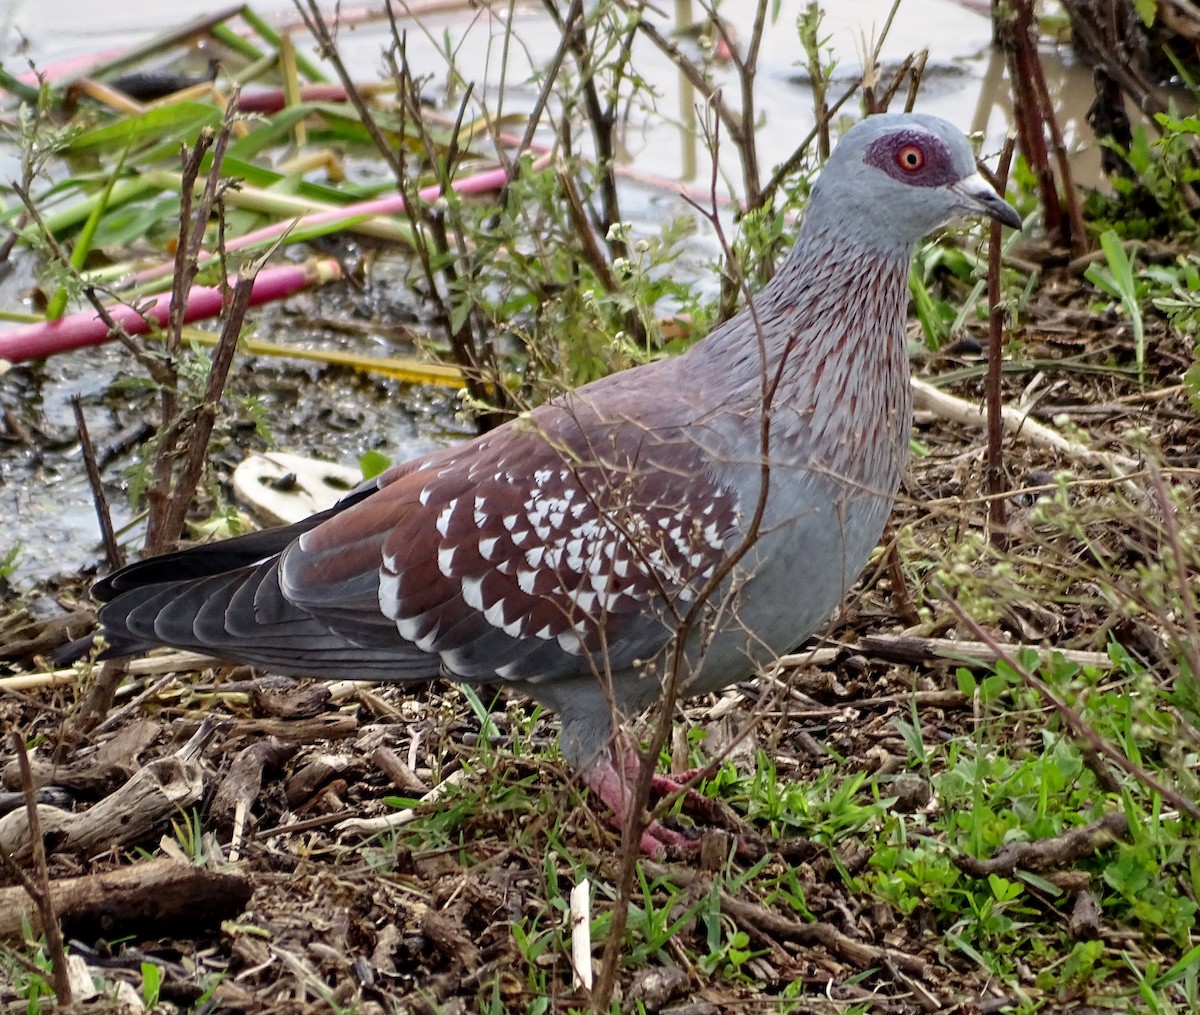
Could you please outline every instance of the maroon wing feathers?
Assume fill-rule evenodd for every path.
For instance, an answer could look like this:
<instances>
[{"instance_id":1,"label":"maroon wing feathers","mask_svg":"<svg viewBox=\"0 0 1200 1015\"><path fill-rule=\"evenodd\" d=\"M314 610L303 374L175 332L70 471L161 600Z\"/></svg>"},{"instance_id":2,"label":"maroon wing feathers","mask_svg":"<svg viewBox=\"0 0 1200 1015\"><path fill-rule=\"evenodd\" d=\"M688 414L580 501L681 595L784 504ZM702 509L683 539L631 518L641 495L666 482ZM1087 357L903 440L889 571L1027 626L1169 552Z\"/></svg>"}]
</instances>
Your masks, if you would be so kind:
<instances>
[{"instance_id":1,"label":"maroon wing feathers","mask_svg":"<svg viewBox=\"0 0 1200 1015\"><path fill-rule=\"evenodd\" d=\"M390 629L379 640L402 640L441 657L444 669L461 678L545 679L588 671L588 656L604 653L614 670L650 656L668 640L673 608L682 612L715 569L737 529L737 501L710 478L703 453L678 434L655 434L629 421L582 421L553 405L470 444L440 452L394 477L384 474L378 492L307 533L285 551L280 562L281 587L288 599L336 631L358 640L382 618ZM363 610L374 610L373 623L364 626Z\"/></svg>"}]
</instances>

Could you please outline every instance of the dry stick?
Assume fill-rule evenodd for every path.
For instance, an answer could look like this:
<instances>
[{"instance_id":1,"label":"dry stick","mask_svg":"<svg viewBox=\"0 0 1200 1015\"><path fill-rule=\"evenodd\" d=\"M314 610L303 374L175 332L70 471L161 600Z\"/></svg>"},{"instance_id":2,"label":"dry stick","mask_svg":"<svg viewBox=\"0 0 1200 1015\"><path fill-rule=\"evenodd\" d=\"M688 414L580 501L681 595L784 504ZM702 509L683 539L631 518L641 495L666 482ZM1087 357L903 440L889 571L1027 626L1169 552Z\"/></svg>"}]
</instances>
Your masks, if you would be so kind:
<instances>
[{"instance_id":1,"label":"dry stick","mask_svg":"<svg viewBox=\"0 0 1200 1015\"><path fill-rule=\"evenodd\" d=\"M1003 549L1008 540L1006 532L1006 501L1000 496L1006 489L1002 442L1003 431L1002 408L1002 369L1006 312L1001 286L1002 226L998 219L990 222L987 279L989 314L989 346L985 392L987 411L987 447L985 481L987 493L993 498L989 503L990 538L994 548ZM997 189L1002 195L1005 189L1016 137L1010 131L1002 150L996 173Z\"/></svg>"},{"instance_id":2,"label":"dry stick","mask_svg":"<svg viewBox=\"0 0 1200 1015\"><path fill-rule=\"evenodd\" d=\"M667 39L651 24L644 18L638 22L638 29L658 48L696 89L716 115L722 127L733 143L740 148L746 142L741 121L725 103L720 90L706 75L684 56L677 45Z\"/></svg>"},{"instance_id":3,"label":"dry stick","mask_svg":"<svg viewBox=\"0 0 1200 1015\"><path fill-rule=\"evenodd\" d=\"M591 54L596 49L585 36L582 25L569 28L559 20L556 4L551 0L545 0L546 9L558 27L579 68L581 95L596 148L596 160L603 213L600 230L607 238L610 234L610 227L622 221L613 170L615 162L613 135L616 122L616 104L619 99L619 80L610 91L613 97L607 107L602 103L596 85L597 70ZM635 23L630 28L616 58L604 60L618 75L628 60L630 46L637 27ZM615 232L607 239L614 257L620 258L628 256L628 251L619 233Z\"/></svg>"},{"instance_id":4,"label":"dry stick","mask_svg":"<svg viewBox=\"0 0 1200 1015\"><path fill-rule=\"evenodd\" d=\"M807 946L822 946L832 954L861 967L883 964L890 961L898 968L913 975L924 975L928 969L925 961L917 956L854 939L830 924L788 919L760 904L737 898L724 891L718 891L721 911L736 921L750 923L762 932L765 939L777 942L784 940ZM671 867L648 861L643 864L647 877L655 880L667 879L680 886L687 887L706 877L703 873L689 868Z\"/></svg>"},{"instance_id":5,"label":"dry stick","mask_svg":"<svg viewBox=\"0 0 1200 1015\"><path fill-rule=\"evenodd\" d=\"M1040 68L1033 40L1034 22L1031 3L1027 0L1015 0L1012 8L993 0L993 17L998 40L1005 53L1012 89L1014 116L1019 134L1022 151L1036 177L1047 230L1064 242L1064 222L1053 173L1050 167L1037 95L1032 79Z\"/></svg>"},{"instance_id":6,"label":"dry stick","mask_svg":"<svg viewBox=\"0 0 1200 1015\"><path fill-rule=\"evenodd\" d=\"M760 177L756 141L756 123L753 88L768 8L768 0L759 0L748 46L744 59L738 55L738 51L726 34L724 26L715 9L711 10L710 14L729 47L731 57L737 72L742 99L740 132L742 140L736 145L742 165L743 183L746 189L746 199L748 203L757 202L761 193ZM829 116L819 118L820 122L828 123Z\"/></svg>"},{"instance_id":7,"label":"dry stick","mask_svg":"<svg viewBox=\"0 0 1200 1015\"><path fill-rule=\"evenodd\" d=\"M890 32L900 5L901 0L894 0L879 35L870 53L864 52L864 72L861 78L864 87L865 109L868 114L886 111L904 72L904 68L897 72L892 88L880 104L875 93L875 86L878 82L880 71L880 59L883 46ZM905 62L911 64L913 57L911 53ZM868 74L873 79L868 83L867 78Z\"/></svg>"},{"instance_id":8,"label":"dry stick","mask_svg":"<svg viewBox=\"0 0 1200 1015\"><path fill-rule=\"evenodd\" d=\"M817 138L822 127L819 123L811 130L794 150L791 156L782 163L763 188L760 195L760 204L746 207L748 212L764 206L766 202L772 200L785 178L798 169L806 156L810 147ZM850 85L840 98L829 107L828 114L832 118L850 98L857 93L861 85L861 79Z\"/></svg>"},{"instance_id":9,"label":"dry stick","mask_svg":"<svg viewBox=\"0 0 1200 1015\"><path fill-rule=\"evenodd\" d=\"M660 703L660 714L646 751L638 753L638 773L627 802L627 811L621 831L621 850L616 881L616 895L609 932L601 958L597 982L590 999L593 1012L607 1012L615 986L640 850L640 841L648 823L645 813L649 801L656 761L668 738L686 657L686 642L709 599L753 544L764 511L769 481L769 401L770 379L763 373L763 404L760 416L761 479L756 508L744 538L699 591L686 615L680 618L672 605L672 615L678 626L666 652L668 658ZM717 136L722 122L718 114L715 131L707 137L712 158L710 184L713 203L712 211L697 210L708 217L722 243L728 263L733 266L735 262L720 224L716 201L719 173ZM760 360L765 364L766 354L763 336L755 318ZM614 720L619 720L612 691L610 678L609 694ZM626 778L624 759L618 758L621 780Z\"/></svg>"},{"instance_id":10,"label":"dry stick","mask_svg":"<svg viewBox=\"0 0 1200 1015\"><path fill-rule=\"evenodd\" d=\"M543 85L528 116L525 132L518 150L518 154L529 149L536 134L543 113L550 99L551 92L569 48L570 33L574 31L576 22L583 16L583 0L572 0L564 19L561 40L543 74ZM513 159L509 167L510 180L514 178L520 164L519 159ZM507 197L503 194L502 201Z\"/></svg>"},{"instance_id":11,"label":"dry stick","mask_svg":"<svg viewBox=\"0 0 1200 1015\"><path fill-rule=\"evenodd\" d=\"M357 112L375 147L392 171L399 185L405 178L405 170L396 152L386 139L371 113L359 88L351 78L337 51L335 42L316 0L307 0L307 9L301 0L295 0L295 5L303 20L306 27L318 44L320 55L329 61L342 83L346 96ZM387 7L390 17L394 17L390 3Z\"/></svg>"},{"instance_id":12,"label":"dry stick","mask_svg":"<svg viewBox=\"0 0 1200 1015\"><path fill-rule=\"evenodd\" d=\"M1107 815L1085 826L1073 828L1054 837L1027 842L1009 841L1000 846L987 861L964 853L952 857L952 862L961 870L975 878L985 878L993 874L998 874L1011 878L1023 871L1037 871L1074 862L1091 855L1119 840L1129 838L1128 818L1123 811Z\"/></svg>"},{"instance_id":13,"label":"dry stick","mask_svg":"<svg viewBox=\"0 0 1200 1015\"><path fill-rule=\"evenodd\" d=\"M110 571L116 571L124 565L123 556L113 528L110 510L104 490L94 445L89 435L80 395L76 394L71 396L70 401L75 418L86 472L93 497L94 504Z\"/></svg>"},{"instance_id":14,"label":"dry stick","mask_svg":"<svg viewBox=\"0 0 1200 1015\"><path fill-rule=\"evenodd\" d=\"M220 661L206 655L192 652L180 651L146 656L128 661L124 666L131 677L183 672L220 664ZM47 687L78 683L85 669L80 667L71 667L40 673L20 673L0 678L0 693L7 691L19 692Z\"/></svg>"},{"instance_id":15,"label":"dry stick","mask_svg":"<svg viewBox=\"0 0 1200 1015\"><path fill-rule=\"evenodd\" d=\"M909 89L905 104L904 111L910 114L914 110L917 95L923 80L923 75L928 59L929 53L928 49L923 49L918 55L910 71L910 78ZM901 80L897 76L897 86Z\"/></svg>"},{"instance_id":16,"label":"dry stick","mask_svg":"<svg viewBox=\"0 0 1200 1015\"><path fill-rule=\"evenodd\" d=\"M975 636L995 652L997 660L1003 662L1019 674L1025 684L1046 699L1063 720L1064 724L1075 737L1086 742L1097 754L1106 758L1173 806L1200 821L1200 806L1175 790L1161 783L1140 766L1134 763L1106 741L1053 691L1045 682L1023 667L1006 651L1006 647L967 614L957 602L946 590L938 588L938 593L949 608L971 631Z\"/></svg>"},{"instance_id":17,"label":"dry stick","mask_svg":"<svg viewBox=\"0 0 1200 1015\"><path fill-rule=\"evenodd\" d=\"M929 638L912 635L869 634L862 636L856 644L846 647L876 658L909 664L928 664L938 662L950 662L965 666L992 667L998 659L991 647L983 642L954 640L943 638ZM1114 669L1116 665L1106 653L1024 644L1005 645L1009 651L1019 652L1030 648L1044 656L1056 653L1066 661L1083 667L1104 671ZM780 662L792 658L785 655ZM863 701L855 701L851 704L860 705Z\"/></svg>"},{"instance_id":18,"label":"dry stick","mask_svg":"<svg viewBox=\"0 0 1200 1015\"><path fill-rule=\"evenodd\" d=\"M91 684L83 701L79 706L72 724L76 733L80 735L86 734L96 727L107 715L115 698L116 692L128 671L128 660L123 659L111 660L103 661L99 671Z\"/></svg>"},{"instance_id":19,"label":"dry stick","mask_svg":"<svg viewBox=\"0 0 1200 1015\"><path fill-rule=\"evenodd\" d=\"M494 411L476 411L475 420L479 430L489 430L502 423L510 403L492 344L482 339L488 328L474 300L470 311L455 327L453 310L437 295L437 303L455 358L463 374L468 392L477 405L494 405ZM478 273L469 255L470 246L457 214L457 206L452 202L440 202L427 208L426 222L439 256L446 291L451 293L467 289L461 281L462 277L473 278ZM438 163L439 185L443 194L453 194L453 168L457 160L463 123L473 92L473 85L467 85L451 130L450 142L445 159ZM427 152L438 148L428 131L419 103L411 103L411 113ZM452 213L457 249L451 250L443 206ZM416 93L406 61L402 72L410 86L401 91L405 98ZM427 269L431 294L439 294L440 288L434 284L433 269L431 264Z\"/></svg>"},{"instance_id":20,"label":"dry stick","mask_svg":"<svg viewBox=\"0 0 1200 1015\"><path fill-rule=\"evenodd\" d=\"M773 199L784 179L799 168L810 147L818 136L821 128L818 123L794 150L791 156L781 164L761 191L759 206L748 206L747 210L754 210ZM914 82L919 82L928 52L924 50L919 59L910 54L901 64L879 103L882 108L887 108L897 92L906 75L912 73ZM827 110L830 119L841 110L842 106L859 91L862 84L861 78L851 84L847 89Z\"/></svg>"},{"instance_id":21,"label":"dry stick","mask_svg":"<svg viewBox=\"0 0 1200 1015\"><path fill-rule=\"evenodd\" d=\"M222 333L212 360L203 401L197 408L190 427L184 464L177 479L163 524L166 531L177 533L182 531L191 500L203 473L210 438L237 345L237 341L250 300L250 295L258 264L248 269L241 269L225 315Z\"/></svg>"},{"instance_id":22,"label":"dry stick","mask_svg":"<svg viewBox=\"0 0 1200 1015\"><path fill-rule=\"evenodd\" d=\"M1039 111L1039 118L1046 126L1058 171L1059 192L1066 205L1067 216L1070 228L1070 243L1076 257L1081 256L1088 251L1088 234L1074 184L1068 156L1037 48L1031 38L1029 60L1033 88ZM1021 0L1025 4L1032 6L1032 0Z\"/></svg>"},{"instance_id":23,"label":"dry stick","mask_svg":"<svg viewBox=\"0 0 1200 1015\"><path fill-rule=\"evenodd\" d=\"M151 470L151 479L146 491L148 522L143 548L147 556L163 550L170 539L161 519L169 509L174 456L179 436L178 375L176 361L182 346L182 309L198 268L198 261L187 258L191 247L192 211L195 184L203 158L215 138L211 129L203 129L194 147L184 158L180 196L179 228L172 287L172 304L165 332L163 367L165 378L155 378L160 387L161 433ZM202 235L204 226L201 222L198 230Z\"/></svg>"},{"instance_id":24,"label":"dry stick","mask_svg":"<svg viewBox=\"0 0 1200 1015\"><path fill-rule=\"evenodd\" d=\"M1005 429L1034 443L1054 450L1070 458L1103 466L1117 478L1123 480L1138 467L1138 463L1130 457L1111 452L1095 450L1070 439L1031 418L1025 411L1004 405L999 415ZM925 381L913 377L910 383L915 408L935 413L950 421L980 427L987 424L987 416L977 405L945 392Z\"/></svg>"},{"instance_id":25,"label":"dry stick","mask_svg":"<svg viewBox=\"0 0 1200 1015\"><path fill-rule=\"evenodd\" d=\"M10 734L10 743L17 759L26 805L33 865L37 884L24 877L20 879L37 906L43 926L53 971L56 997L61 1006L71 1005L72 998L62 934L53 906L45 848L38 818L38 806L28 758L22 737L16 730ZM18 869L15 858L7 855L14 868Z\"/></svg>"},{"instance_id":26,"label":"dry stick","mask_svg":"<svg viewBox=\"0 0 1200 1015\"><path fill-rule=\"evenodd\" d=\"M175 455L182 429L178 403L177 372L172 364L182 349L182 334L188 294L198 272L206 225L213 210L221 185L221 167L236 115L238 91L234 88L220 131L214 135L211 130L203 131L196 145L185 161L182 177L179 235L172 291L172 302L166 328L166 354L171 365L172 383L161 387L161 404L163 431L156 453L152 480L147 491L149 518L144 549L149 556L180 537L188 504L195 487L172 481ZM210 147L212 152L209 172L193 216L192 205L196 179ZM189 438L188 455L193 454L194 438ZM200 453L206 452L207 438Z\"/></svg>"},{"instance_id":27,"label":"dry stick","mask_svg":"<svg viewBox=\"0 0 1200 1015\"><path fill-rule=\"evenodd\" d=\"M428 284L428 295L448 339L470 395L477 404L504 407L506 390L503 384L487 382L499 377L500 372L489 347L477 338L472 322L476 315L468 313L456 327L452 310L443 298L419 212L424 206L402 161L391 149L365 103L357 92L315 3L308 0L314 34L319 33L325 55L341 78L373 140L392 169L415 240L414 248ZM410 116L419 129L426 152L434 152L436 148L425 127L402 36L390 14L393 43L386 55L395 84L402 133ZM453 130L450 154L445 165L441 185L444 193L452 191L450 170L456 153L461 126L472 91L469 86L460 106ZM429 214L424 224L441 254L450 253L444 223L437 214ZM475 419L480 431L492 428L500 421L497 413L479 413ZM452 259L445 257L441 270L451 291L455 288L456 278Z\"/></svg>"},{"instance_id":28,"label":"dry stick","mask_svg":"<svg viewBox=\"0 0 1200 1015\"><path fill-rule=\"evenodd\" d=\"M588 223L584 204L573 179L563 166L555 170L567 204L567 210L582 246L583 256L605 290L611 294L619 292L619 285L613 275L608 262L596 241L595 232Z\"/></svg>"}]
</instances>

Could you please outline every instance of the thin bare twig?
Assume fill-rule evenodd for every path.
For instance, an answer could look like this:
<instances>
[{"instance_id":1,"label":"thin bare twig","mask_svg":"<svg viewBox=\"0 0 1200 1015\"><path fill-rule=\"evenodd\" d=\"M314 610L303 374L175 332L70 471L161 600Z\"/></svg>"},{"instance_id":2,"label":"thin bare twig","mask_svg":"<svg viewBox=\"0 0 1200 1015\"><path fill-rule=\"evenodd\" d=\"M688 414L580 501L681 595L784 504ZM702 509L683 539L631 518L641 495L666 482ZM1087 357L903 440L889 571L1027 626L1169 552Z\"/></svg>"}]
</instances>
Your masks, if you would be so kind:
<instances>
[{"instance_id":1,"label":"thin bare twig","mask_svg":"<svg viewBox=\"0 0 1200 1015\"><path fill-rule=\"evenodd\" d=\"M19 732L13 731L10 735L10 744L17 760L25 799L35 880L26 877L17 864L15 857L5 854L10 864L20 875L20 881L37 906L42 923L52 967L56 998L61 1006L72 1004L72 995L62 934L53 905L45 847L40 827L36 794L24 742Z\"/></svg>"},{"instance_id":2,"label":"thin bare twig","mask_svg":"<svg viewBox=\"0 0 1200 1015\"><path fill-rule=\"evenodd\" d=\"M987 284L989 312L989 344L985 395L987 410L987 452L985 478L986 492L993 498L989 503L990 538L994 546L1001 548L1007 541L1006 524L1006 502L1000 495L1006 487L1002 441L1003 434L1002 371L1006 309L1001 286L1002 226L998 220L992 220L989 229ZM1005 189L1016 139L1011 130L1002 149L996 172L996 185L1001 194Z\"/></svg>"},{"instance_id":3,"label":"thin bare twig","mask_svg":"<svg viewBox=\"0 0 1200 1015\"><path fill-rule=\"evenodd\" d=\"M259 263L241 270L225 312L222 334L212 359L203 398L192 414L184 460L161 523L166 533L181 533L192 498L200 482L207 458L208 446L237 346L237 342L249 303L254 280Z\"/></svg>"},{"instance_id":4,"label":"thin bare twig","mask_svg":"<svg viewBox=\"0 0 1200 1015\"><path fill-rule=\"evenodd\" d=\"M84 464L92 494L98 522L110 570L115 571L124 565L123 555L116 538L94 446L89 434L83 410L81 397L76 393L70 400L76 423Z\"/></svg>"}]
</instances>

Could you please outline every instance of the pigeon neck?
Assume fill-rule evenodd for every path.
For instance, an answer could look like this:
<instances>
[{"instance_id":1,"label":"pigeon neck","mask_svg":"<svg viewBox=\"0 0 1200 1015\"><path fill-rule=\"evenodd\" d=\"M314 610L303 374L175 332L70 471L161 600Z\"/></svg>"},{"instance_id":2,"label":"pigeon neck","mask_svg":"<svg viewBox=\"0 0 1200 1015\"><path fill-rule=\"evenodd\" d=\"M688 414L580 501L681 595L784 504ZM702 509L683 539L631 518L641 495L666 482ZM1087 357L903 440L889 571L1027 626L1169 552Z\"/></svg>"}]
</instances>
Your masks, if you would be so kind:
<instances>
[{"instance_id":1,"label":"pigeon neck","mask_svg":"<svg viewBox=\"0 0 1200 1015\"><path fill-rule=\"evenodd\" d=\"M796 345L809 346L808 356L832 355L845 346L838 337L861 328L863 340L871 342L874 334L887 341L903 328L907 302L907 279L915 242L879 245L845 229L823 228L819 221L807 220L791 251L767 286L754 299L754 315L761 321L773 322L766 335L769 349L774 338L796 353Z\"/></svg>"},{"instance_id":2,"label":"pigeon neck","mask_svg":"<svg viewBox=\"0 0 1200 1015\"><path fill-rule=\"evenodd\" d=\"M849 228L847 222L830 216L824 208L815 208L806 214L792 249L780 269L792 267L795 262L806 262L822 257L843 261L859 259L862 271L891 269L901 265L906 272L915 250L916 240L890 237L877 230Z\"/></svg>"}]
</instances>

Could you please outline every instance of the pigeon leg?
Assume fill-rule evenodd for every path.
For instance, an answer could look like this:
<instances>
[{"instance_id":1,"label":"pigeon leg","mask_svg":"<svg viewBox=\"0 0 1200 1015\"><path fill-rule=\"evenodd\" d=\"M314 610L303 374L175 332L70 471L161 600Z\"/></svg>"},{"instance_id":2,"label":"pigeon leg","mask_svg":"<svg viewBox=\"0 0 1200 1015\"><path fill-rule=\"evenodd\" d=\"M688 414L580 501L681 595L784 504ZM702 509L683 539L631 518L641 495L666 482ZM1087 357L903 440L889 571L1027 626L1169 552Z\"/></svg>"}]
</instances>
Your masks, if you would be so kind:
<instances>
[{"instance_id":1,"label":"pigeon leg","mask_svg":"<svg viewBox=\"0 0 1200 1015\"><path fill-rule=\"evenodd\" d=\"M582 774L585 783L603 802L611 812L610 823L619 830L623 828L626 819L633 804L632 781L626 756L622 764L623 772L618 770L609 758L605 758L588 767ZM666 827L657 821L650 821L641 834L640 850L649 857L659 857L669 846L695 851L699 845L699 839L693 839ZM634 765L638 763L635 755L633 759Z\"/></svg>"}]
</instances>

